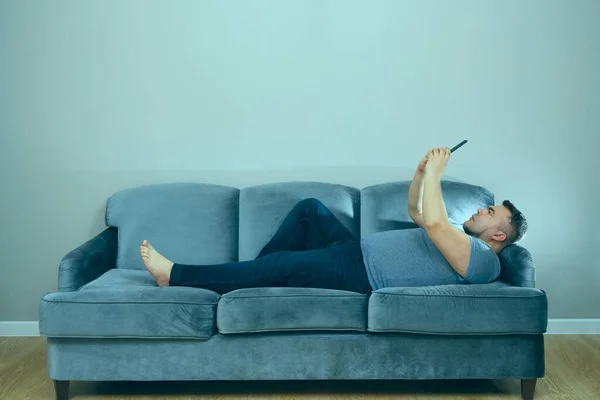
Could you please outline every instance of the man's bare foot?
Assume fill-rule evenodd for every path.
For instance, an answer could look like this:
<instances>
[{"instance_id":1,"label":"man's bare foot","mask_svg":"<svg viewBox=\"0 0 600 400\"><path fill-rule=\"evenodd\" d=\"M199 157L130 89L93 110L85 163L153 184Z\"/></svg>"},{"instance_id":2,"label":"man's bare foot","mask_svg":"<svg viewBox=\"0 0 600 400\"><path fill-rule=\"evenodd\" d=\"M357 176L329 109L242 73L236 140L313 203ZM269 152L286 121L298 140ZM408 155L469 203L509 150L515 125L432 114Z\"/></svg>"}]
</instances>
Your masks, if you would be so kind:
<instances>
[{"instance_id":1,"label":"man's bare foot","mask_svg":"<svg viewBox=\"0 0 600 400\"><path fill-rule=\"evenodd\" d=\"M156 280L159 286L169 286L170 274L174 263L170 261L153 248L147 240L144 240L140 248L142 258L146 267Z\"/></svg>"}]
</instances>

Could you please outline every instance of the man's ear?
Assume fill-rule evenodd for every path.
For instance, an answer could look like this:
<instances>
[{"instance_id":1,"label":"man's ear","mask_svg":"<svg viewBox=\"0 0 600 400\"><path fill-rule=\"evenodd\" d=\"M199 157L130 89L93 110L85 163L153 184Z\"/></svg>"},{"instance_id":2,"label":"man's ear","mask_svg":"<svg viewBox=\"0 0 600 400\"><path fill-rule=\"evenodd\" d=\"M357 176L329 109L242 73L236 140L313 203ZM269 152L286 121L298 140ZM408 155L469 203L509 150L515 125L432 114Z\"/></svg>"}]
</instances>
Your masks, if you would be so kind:
<instances>
[{"instance_id":1,"label":"man's ear","mask_svg":"<svg viewBox=\"0 0 600 400\"><path fill-rule=\"evenodd\" d=\"M505 241L507 236L506 235L504 232L499 231L491 237L498 242L502 242Z\"/></svg>"}]
</instances>

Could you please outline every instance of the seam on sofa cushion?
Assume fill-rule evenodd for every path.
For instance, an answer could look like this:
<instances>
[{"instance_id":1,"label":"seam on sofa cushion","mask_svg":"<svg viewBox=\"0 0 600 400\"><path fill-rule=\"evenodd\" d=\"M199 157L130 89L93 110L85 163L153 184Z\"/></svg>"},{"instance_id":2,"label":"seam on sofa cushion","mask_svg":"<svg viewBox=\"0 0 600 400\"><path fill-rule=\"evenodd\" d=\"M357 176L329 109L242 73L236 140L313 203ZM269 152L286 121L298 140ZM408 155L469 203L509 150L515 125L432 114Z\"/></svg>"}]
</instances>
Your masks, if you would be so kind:
<instances>
[{"instance_id":1,"label":"seam on sofa cushion","mask_svg":"<svg viewBox=\"0 0 600 400\"><path fill-rule=\"evenodd\" d=\"M378 292L372 294L391 296L396 296L419 297L445 297L468 298L484 299L495 298L538 298L545 297L545 294L539 293L533 296L523 296L501 295L456 295L434 294L420 294L398 293L386 293Z\"/></svg>"},{"instance_id":2,"label":"seam on sofa cushion","mask_svg":"<svg viewBox=\"0 0 600 400\"><path fill-rule=\"evenodd\" d=\"M234 299L262 298L279 298L284 297L288 298L299 297L325 297L348 298L356 298L365 299L367 295L329 295L325 294L321 295L311 295L307 294L305 295L262 295L240 296L223 296L222 298L223 300Z\"/></svg>"},{"instance_id":3,"label":"seam on sofa cushion","mask_svg":"<svg viewBox=\"0 0 600 400\"><path fill-rule=\"evenodd\" d=\"M541 334L544 332L538 331L508 331L492 332L488 331L480 332L453 332L431 331L412 330L400 329L373 329L367 328L368 332L377 333L404 333L427 334L452 335L475 335L480 336L507 335L530 334Z\"/></svg>"},{"instance_id":4,"label":"seam on sofa cushion","mask_svg":"<svg viewBox=\"0 0 600 400\"><path fill-rule=\"evenodd\" d=\"M248 329L241 331L236 331L232 330L228 331L219 329L219 333L249 333L272 332L300 331L320 331L324 330L333 331L361 331L359 332L367 331L366 328L360 328L362 327L354 328L343 328L321 327L312 327L310 328L283 328L261 329Z\"/></svg>"},{"instance_id":5,"label":"seam on sofa cushion","mask_svg":"<svg viewBox=\"0 0 600 400\"><path fill-rule=\"evenodd\" d=\"M198 339L210 339L214 334L207 336L145 336L123 335L100 336L96 335L59 335L51 334L44 332L40 332L40 334L54 338L89 338L112 339L121 338L144 339Z\"/></svg>"},{"instance_id":6,"label":"seam on sofa cushion","mask_svg":"<svg viewBox=\"0 0 600 400\"><path fill-rule=\"evenodd\" d=\"M219 303L197 303L175 302L164 302L160 301L146 302L100 302L78 301L51 300L43 299L41 300L48 303L54 303L61 304L59 303L70 304L94 304L96 305L101 304L106 305L110 304L112 305L116 304L118 305L141 304L149 305L164 304L176 304L183 305L206 306L213 306Z\"/></svg>"}]
</instances>

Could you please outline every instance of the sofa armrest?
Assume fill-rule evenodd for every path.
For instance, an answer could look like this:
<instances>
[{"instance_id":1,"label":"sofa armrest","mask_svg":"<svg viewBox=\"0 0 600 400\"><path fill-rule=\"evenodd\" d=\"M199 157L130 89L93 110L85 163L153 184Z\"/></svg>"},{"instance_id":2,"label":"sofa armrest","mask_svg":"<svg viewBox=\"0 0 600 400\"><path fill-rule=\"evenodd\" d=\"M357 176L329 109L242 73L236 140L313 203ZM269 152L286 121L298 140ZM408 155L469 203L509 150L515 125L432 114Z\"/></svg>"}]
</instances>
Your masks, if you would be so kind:
<instances>
[{"instance_id":1,"label":"sofa armrest","mask_svg":"<svg viewBox=\"0 0 600 400\"><path fill-rule=\"evenodd\" d=\"M116 266L118 235L117 228L110 227L105 230L93 238L84 243L64 256L59 266L58 285L59 292L72 291L76 291L82 286L98 277Z\"/></svg>"},{"instance_id":2,"label":"sofa armrest","mask_svg":"<svg viewBox=\"0 0 600 400\"><path fill-rule=\"evenodd\" d=\"M536 279L536 267L531 253L523 246L516 244L511 244L503 249L499 254L501 265L501 273L499 277L499 280L514 286L534 288Z\"/></svg>"}]
</instances>

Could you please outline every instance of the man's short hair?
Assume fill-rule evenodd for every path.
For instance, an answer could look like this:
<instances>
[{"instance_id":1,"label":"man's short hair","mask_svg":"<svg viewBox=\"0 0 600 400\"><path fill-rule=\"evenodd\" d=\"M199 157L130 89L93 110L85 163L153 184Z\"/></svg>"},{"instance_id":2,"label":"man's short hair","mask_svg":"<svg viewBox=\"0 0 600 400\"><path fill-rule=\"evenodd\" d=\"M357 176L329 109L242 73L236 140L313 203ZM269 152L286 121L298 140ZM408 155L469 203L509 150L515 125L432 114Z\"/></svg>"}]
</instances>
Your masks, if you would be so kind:
<instances>
[{"instance_id":1,"label":"man's short hair","mask_svg":"<svg viewBox=\"0 0 600 400\"><path fill-rule=\"evenodd\" d=\"M504 200L501 204L505 207L511 212L512 216L508 224L506 224L508 228L508 232L504 232L507 234L507 245L521 241L525 235L528 228L528 224L526 219L522 212L517 209L512 202L508 200Z\"/></svg>"}]
</instances>

